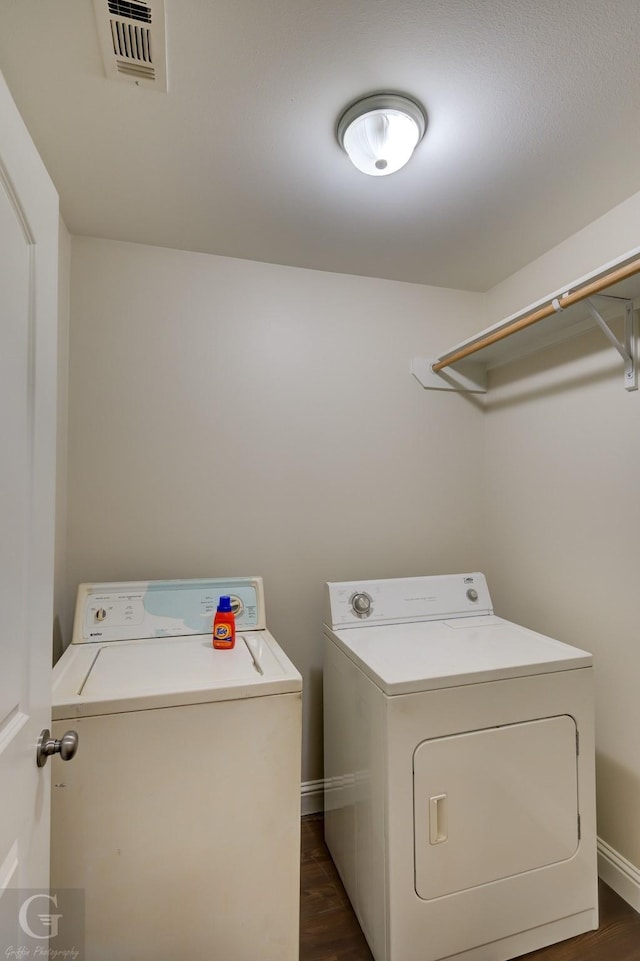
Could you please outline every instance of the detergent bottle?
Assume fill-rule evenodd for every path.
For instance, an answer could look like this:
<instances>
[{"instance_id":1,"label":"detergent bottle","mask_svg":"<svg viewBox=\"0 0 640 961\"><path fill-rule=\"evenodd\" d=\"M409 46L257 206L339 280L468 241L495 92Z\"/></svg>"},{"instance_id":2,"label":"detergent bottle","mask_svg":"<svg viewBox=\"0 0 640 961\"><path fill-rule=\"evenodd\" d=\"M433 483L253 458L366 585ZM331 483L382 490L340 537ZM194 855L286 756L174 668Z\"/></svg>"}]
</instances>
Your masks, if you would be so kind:
<instances>
[{"instance_id":1,"label":"detergent bottle","mask_svg":"<svg viewBox=\"0 0 640 961\"><path fill-rule=\"evenodd\" d=\"M219 602L213 623L213 647L216 649L228 650L233 648L235 644L235 616L232 609L230 596L225 595L219 597Z\"/></svg>"}]
</instances>

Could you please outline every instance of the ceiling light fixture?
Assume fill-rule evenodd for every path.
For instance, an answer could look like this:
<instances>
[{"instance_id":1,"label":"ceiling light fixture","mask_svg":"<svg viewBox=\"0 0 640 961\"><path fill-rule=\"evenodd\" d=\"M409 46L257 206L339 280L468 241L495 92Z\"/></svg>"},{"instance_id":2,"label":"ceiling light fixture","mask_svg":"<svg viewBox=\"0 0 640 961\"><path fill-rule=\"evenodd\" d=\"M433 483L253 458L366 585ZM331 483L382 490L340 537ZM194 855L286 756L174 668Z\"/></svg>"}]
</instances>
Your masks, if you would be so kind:
<instances>
[{"instance_id":1,"label":"ceiling light fixture","mask_svg":"<svg viewBox=\"0 0 640 961\"><path fill-rule=\"evenodd\" d=\"M396 172L408 162L426 130L427 120L425 111L417 102L405 96L381 93L369 96L356 102L346 109L338 121L337 130L337 140L358 170L372 176L383 176Z\"/></svg>"}]
</instances>

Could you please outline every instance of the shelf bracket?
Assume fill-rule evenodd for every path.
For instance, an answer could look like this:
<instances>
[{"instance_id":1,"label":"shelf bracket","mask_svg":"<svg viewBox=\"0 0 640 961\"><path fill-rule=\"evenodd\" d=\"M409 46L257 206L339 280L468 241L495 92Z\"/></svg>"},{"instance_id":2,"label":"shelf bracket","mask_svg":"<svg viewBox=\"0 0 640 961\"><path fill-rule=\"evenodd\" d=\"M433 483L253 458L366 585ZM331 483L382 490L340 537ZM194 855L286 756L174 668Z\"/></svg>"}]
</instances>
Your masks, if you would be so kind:
<instances>
[{"instance_id":1,"label":"shelf bracket","mask_svg":"<svg viewBox=\"0 0 640 961\"><path fill-rule=\"evenodd\" d=\"M464 362L459 365L458 369L450 368L439 373L433 372L434 359L418 358L413 358L411 362L411 373L425 389L448 390L471 393L487 393L487 375L482 365L471 362Z\"/></svg>"},{"instance_id":2,"label":"shelf bracket","mask_svg":"<svg viewBox=\"0 0 640 961\"><path fill-rule=\"evenodd\" d=\"M624 363L624 386L627 391L638 390L636 335L634 320L634 308L633 301L623 299L625 315L624 326L624 342L620 342L606 321L594 305L593 299L590 297L585 299L585 303L593 319L612 345L619 353ZM603 299L620 301L622 299L608 297L601 295Z\"/></svg>"}]
</instances>

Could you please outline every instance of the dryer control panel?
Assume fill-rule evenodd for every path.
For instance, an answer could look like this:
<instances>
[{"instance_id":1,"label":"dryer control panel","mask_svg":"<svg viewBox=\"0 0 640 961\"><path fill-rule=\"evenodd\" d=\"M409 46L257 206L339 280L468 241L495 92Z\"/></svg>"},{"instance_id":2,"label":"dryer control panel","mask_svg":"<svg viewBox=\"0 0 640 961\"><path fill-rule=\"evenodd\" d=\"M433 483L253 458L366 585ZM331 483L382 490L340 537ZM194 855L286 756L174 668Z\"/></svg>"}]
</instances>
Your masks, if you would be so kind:
<instances>
[{"instance_id":1,"label":"dryer control panel","mask_svg":"<svg viewBox=\"0 0 640 961\"><path fill-rule=\"evenodd\" d=\"M244 578L179 580L121 583L83 584L78 588L72 643L85 643L205 634L211 632L213 619L220 596L230 594L238 631L265 630L264 598L262 580L258 577Z\"/></svg>"},{"instance_id":2,"label":"dryer control panel","mask_svg":"<svg viewBox=\"0 0 640 961\"><path fill-rule=\"evenodd\" d=\"M482 573L475 573L332 583L326 584L326 596L325 624L334 629L356 626L390 624L454 618L494 613L485 577Z\"/></svg>"}]
</instances>

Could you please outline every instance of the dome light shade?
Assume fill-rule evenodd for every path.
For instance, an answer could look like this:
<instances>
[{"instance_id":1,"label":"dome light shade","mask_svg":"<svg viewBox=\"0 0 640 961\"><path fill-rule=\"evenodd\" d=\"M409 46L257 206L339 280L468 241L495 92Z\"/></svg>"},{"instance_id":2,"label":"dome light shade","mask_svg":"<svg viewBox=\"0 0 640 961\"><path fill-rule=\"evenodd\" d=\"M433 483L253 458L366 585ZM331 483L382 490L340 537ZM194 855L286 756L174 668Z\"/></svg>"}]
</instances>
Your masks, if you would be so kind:
<instances>
[{"instance_id":1,"label":"dome light shade","mask_svg":"<svg viewBox=\"0 0 640 961\"><path fill-rule=\"evenodd\" d=\"M395 172L404 166L411 157L415 148L422 138L426 129L426 115L422 107L411 99L399 95L377 94L363 99L350 106L343 114L338 122L337 133L338 140L356 168L366 174L373 176L384 176Z\"/></svg>"}]
</instances>

